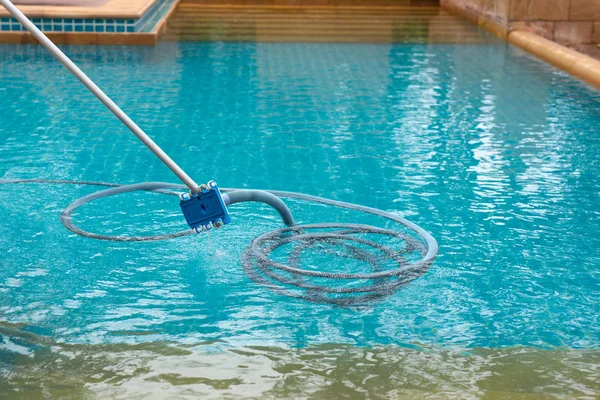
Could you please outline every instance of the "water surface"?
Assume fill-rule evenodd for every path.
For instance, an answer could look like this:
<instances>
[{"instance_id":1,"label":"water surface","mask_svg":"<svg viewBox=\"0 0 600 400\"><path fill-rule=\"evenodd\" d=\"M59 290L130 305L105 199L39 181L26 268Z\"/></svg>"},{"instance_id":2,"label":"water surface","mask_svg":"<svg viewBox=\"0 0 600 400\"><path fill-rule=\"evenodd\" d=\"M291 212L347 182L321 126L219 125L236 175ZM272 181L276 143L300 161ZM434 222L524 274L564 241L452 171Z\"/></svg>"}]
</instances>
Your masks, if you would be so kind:
<instances>
[{"instance_id":1,"label":"water surface","mask_svg":"<svg viewBox=\"0 0 600 400\"><path fill-rule=\"evenodd\" d=\"M96 241L72 235L60 225L59 212L73 200L95 188L51 185L0 185L0 320L4 322L0 366L11 388L27 388L28 374L41 369L48 376L73 376L65 386L107 390L103 395L118 397L121 389L144 392L152 381L160 387L232 396L245 384L258 383L250 396L304 393L318 397L347 392L354 396L390 397L463 394L468 397L548 394L597 397L600 295L600 93L491 37L485 45L439 44L320 44L160 42L156 47L65 47L66 52L197 181L215 180L223 186L297 191L394 211L427 229L440 242L440 254L427 274L387 299L356 309L310 303L278 295L250 280L241 269L239 257L252 237L281 225L275 212L256 206L231 207L234 223L212 236L210 248L202 235L155 243L120 243ZM44 178L117 182L176 181L169 171L90 94L40 47L1 45L0 60L0 178ZM185 228L176 199L147 192L100 200L82 208L75 218L85 229L112 234L148 234ZM289 202L298 222L375 222L361 215L299 202ZM505 372L523 367L523 381L506 379ZM58 368L56 359L70 359L76 364ZM239 372L252 361L265 367L250 366L248 374ZM374 377L395 369L389 380ZM327 268L343 271L344 260ZM332 369L324 375L318 367L330 364ZM362 370L363 361L380 360ZM136 351L148 354L150 367ZM126 375L118 380L105 371ZM460 374L470 377L463 386Z\"/></svg>"}]
</instances>

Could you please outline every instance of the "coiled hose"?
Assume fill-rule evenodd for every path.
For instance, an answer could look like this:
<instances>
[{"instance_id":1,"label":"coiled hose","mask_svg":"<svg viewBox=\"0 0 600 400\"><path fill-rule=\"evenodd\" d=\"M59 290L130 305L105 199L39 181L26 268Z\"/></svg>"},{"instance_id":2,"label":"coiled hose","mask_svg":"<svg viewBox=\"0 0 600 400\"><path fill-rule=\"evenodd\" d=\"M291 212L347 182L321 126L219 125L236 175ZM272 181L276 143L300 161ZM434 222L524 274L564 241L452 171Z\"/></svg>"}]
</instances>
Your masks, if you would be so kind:
<instances>
[{"instance_id":1,"label":"coiled hose","mask_svg":"<svg viewBox=\"0 0 600 400\"><path fill-rule=\"evenodd\" d=\"M415 224L391 213L377 209L293 192L231 189L221 189L226 204L231 205L244 202L261 202L269 205L277 211L287 227L267 232L253 239L243 254L241 261L245 272L254 281L280 294L317 302L344 306L362 304L393 293L399 288L426 273L437 254L438 246L434 238L427 232ZM73 221L72 214L78 207L97 199L129 192L144 190L177 196L173 190L187 190L186 185L158 182L150 182L128 185L102 182L36 179L14 179L10 180L0 180L0 184L30 184L34 183L103 186L110 188L87 195L76 200L64 209L60 217L63 225L72 232L85 237L101 240L133 242L171 239L194 233L191 229L158 235L146 236L114 236L92 233L79 228ZM281 198L287 198L324 204L380 216L402 225L408 233L361 224L347 223L328 223L295 225L292 214ZM330 255L359 260L369 265L373 272L359 273L340 273L324 271L315 266L301 267L302 255L309 248ZM374 235L396 240L402 247L393 248L369 237ZM292 246L285 263L273 259L273 255L287 246Z\"/></svg>"}]
</instances>

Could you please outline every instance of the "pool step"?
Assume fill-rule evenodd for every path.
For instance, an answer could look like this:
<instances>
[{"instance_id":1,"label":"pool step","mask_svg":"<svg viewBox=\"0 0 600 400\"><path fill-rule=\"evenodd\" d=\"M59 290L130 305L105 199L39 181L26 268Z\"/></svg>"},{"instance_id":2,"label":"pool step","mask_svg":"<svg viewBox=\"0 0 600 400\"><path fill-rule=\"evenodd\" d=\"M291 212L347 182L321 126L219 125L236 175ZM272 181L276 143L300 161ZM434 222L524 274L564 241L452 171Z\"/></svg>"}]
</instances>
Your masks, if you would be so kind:
<instances>
[{"instance_id":1,"label":"pool step","mask_svg":"<svg viewBox=\"0 0 600 400\"><path fill-rule=\"evenodd\" d=\"M181 4L222 5L241 5L254 6L258 5L285 6L363 6L367 7L380 6L398 6L417 7L424 6L439 7L440 0L181 0Z\"/></svg>"},{"instance_id":2,"label":"pool step","mask_svg":"<svg viewBox=\"0 0 600 400\"><path fill-rule=\"evenodd\" d=\"M205 6L197 4L181 3L167 25L166 40L203 41L266 41L353 42L456 43L480 43L484 42L482 33L477 27L436 7L285 7L271 6Z\"/></svg>"}]
</instances>

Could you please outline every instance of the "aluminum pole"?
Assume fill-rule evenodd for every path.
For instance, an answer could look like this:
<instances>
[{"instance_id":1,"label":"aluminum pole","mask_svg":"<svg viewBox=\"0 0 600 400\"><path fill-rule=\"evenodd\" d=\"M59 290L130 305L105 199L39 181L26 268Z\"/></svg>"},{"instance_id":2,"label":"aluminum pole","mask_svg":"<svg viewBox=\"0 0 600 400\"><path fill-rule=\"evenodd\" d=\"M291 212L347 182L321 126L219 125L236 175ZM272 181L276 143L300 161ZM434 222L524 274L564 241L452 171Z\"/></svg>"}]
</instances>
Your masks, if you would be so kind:
<instances>
[{"instance_id":1,"label":"aluminum pole","mask_svg":"<svg viewBox=\"0 0 600 400\"><path fill-rule=\"evenodd\" d=\"M186 174L140 127L123 111L79 68L43 33L16 7L8 0L0 0L0 4L6 8L12 16L16 19L45 47L75 76L116 116L183 182L187 186L196 194L198 191L198 186L191 177Z\"/></svg>"}]
</instances>

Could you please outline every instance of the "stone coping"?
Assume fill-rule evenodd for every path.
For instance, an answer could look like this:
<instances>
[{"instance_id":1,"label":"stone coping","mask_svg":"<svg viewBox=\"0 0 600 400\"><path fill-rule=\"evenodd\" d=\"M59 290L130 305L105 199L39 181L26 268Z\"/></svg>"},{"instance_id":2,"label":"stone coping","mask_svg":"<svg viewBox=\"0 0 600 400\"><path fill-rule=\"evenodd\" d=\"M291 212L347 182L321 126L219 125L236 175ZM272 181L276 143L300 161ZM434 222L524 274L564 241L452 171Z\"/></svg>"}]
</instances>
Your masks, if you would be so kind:
<instances>
[{"instance_id":1,"label":"stone coping","mask_svg":"<svg viewBox=\"0 0 600 400\"><path fill-rule=\"evenodd\" d=\"M460 8L449 3L445 3L442 8L447 10L466 19L491 32L500 38L508 41L513 44L555 66L586 82L599 89L600 89L600 61L552 41L544 38L528 30L514 29L512 30L484 16Z\"/></svg>"},{"instance_id":2,"label":"stone coping","mask_svg":"<svg viewBox=\"0 0 600 400\"><path fill-rule=\"evenodd\" d=\"M509 42L542 59L567 72L600 89L600 61L554 42L544 38L534 33L521 30L516 30L509 33L508 38Z\"/></svg>"},{"instance_id":3,"label":"stone coping","mask_svg":"<svg viewBox=\"0 0 600 400\"><path fill-rule=\"evenodd\" d=\"M167 20L177 7L179 1L175 0L171 5L167 11L150 32L120 33L74 32L43 32L56 44L89 45L155 45L160 37L165 33ZM0 44L38 44L37 40L28 32L0 32ZM152 6L156 0L146 0L148 5Z\"/></svg>"},{"instance_id":4,"label":"stone coping","mask_svg":"<svg viewBox=\"0 0 600 400\"><path fill-rule=\"evenodd\" d=\"M157 0L109 0L108 2L98 7L64 6L34 5L16 5L24 14L30 18L35 17L58 18L113 18L134 19L141 18L145 13ZM7 10L0 6L0 16L4 17L10 15Z\"/></svg>"}]
</instances>

